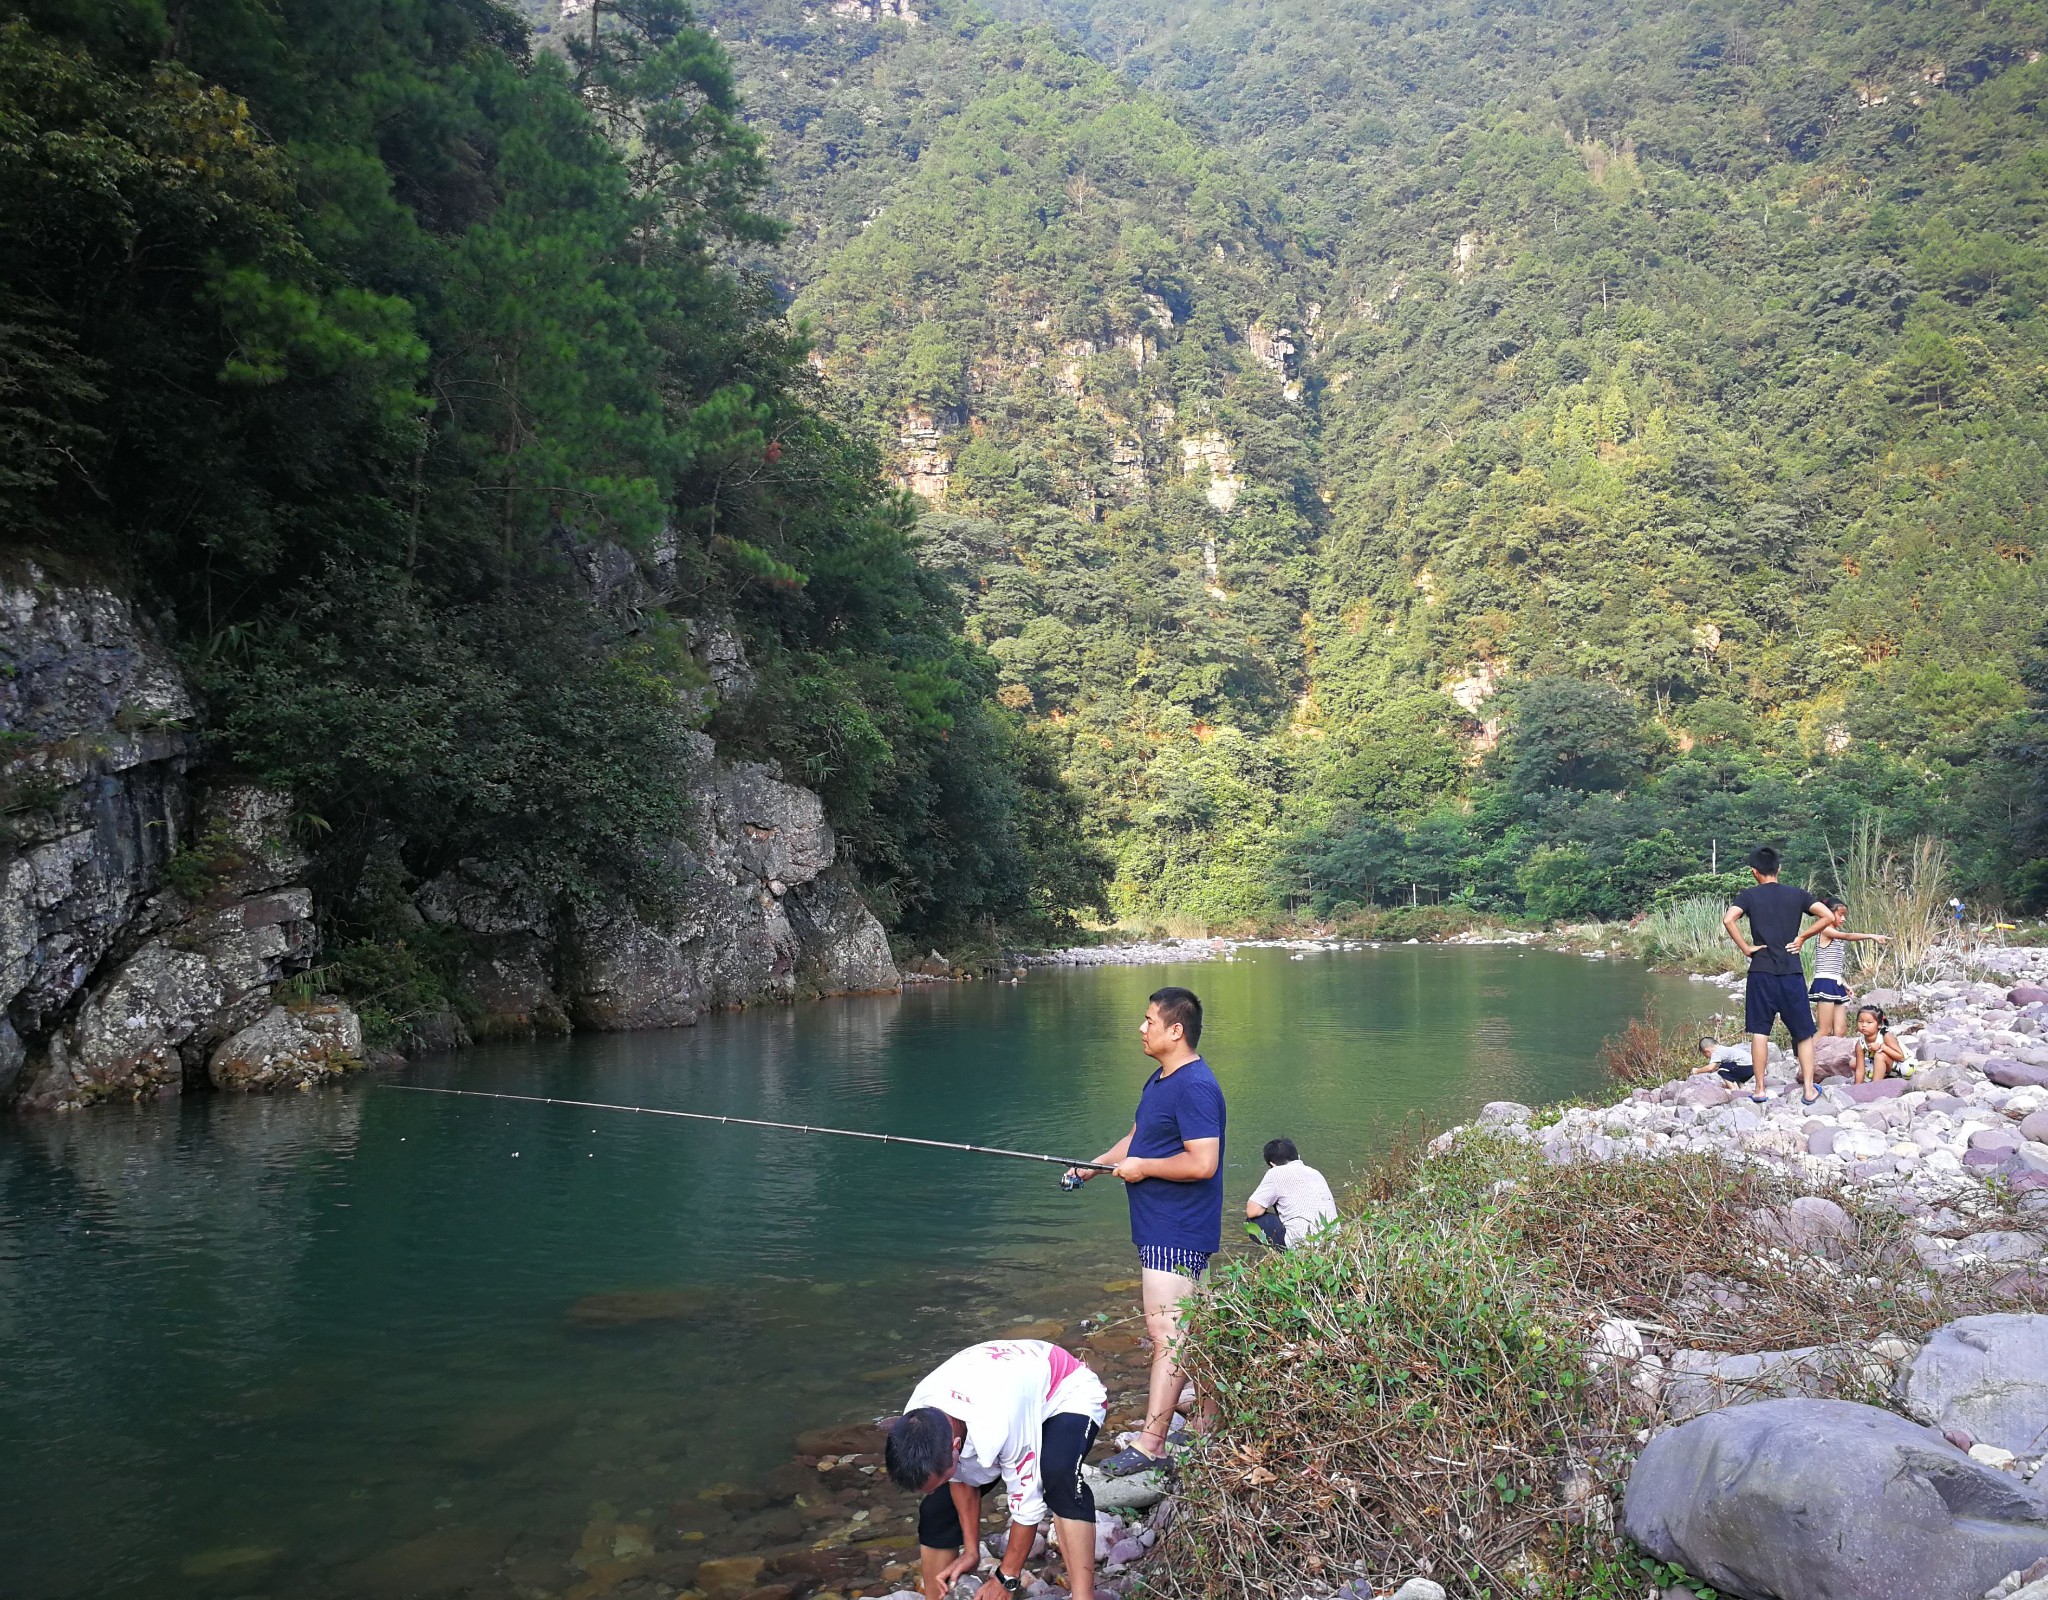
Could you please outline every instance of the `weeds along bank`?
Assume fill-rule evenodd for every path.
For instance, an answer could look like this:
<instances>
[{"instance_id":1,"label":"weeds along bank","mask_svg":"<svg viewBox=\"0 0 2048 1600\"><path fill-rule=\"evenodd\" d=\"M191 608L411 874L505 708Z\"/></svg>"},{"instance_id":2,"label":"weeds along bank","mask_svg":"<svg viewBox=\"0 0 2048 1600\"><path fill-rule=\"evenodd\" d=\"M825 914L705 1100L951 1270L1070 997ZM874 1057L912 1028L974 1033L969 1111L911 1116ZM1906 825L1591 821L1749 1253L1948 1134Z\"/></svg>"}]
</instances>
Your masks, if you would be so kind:
<instances>
[{"instance_id":1,"label":"weeds along bank","mask_svg":"<svg viewBox=\"0 0 2048 1600\"><path fill-rule=\"evenodd\" d=\"M1996 952L1998 983L1937 979L1909 991L1925 1020L1909 1041L1914 1077L1856 1089L1831 1079L1810 1111L1789 1096L1759 1108L1710 1078L1639 1087L1613 1105L1541 1112L1506 1103L1391 1162L1359 1191L1334 1237L1319 1248L1227 1266L1194 1321L1192 1365L1222 1401L1216 1441L1189 1464L1154 1582L1173 1596L1383 1594L1418 1576L1459 1596L1858 1595L1861 1600L1974 1600L2048 1554L2048 1265L2048 952ZM1687 1504L1657 1506L1650 1479L1719 1440L1721 1465L1686 1459ZM1734 1451L1778 1466L1735 1494L1723 1469Z\"/></svg>"}]
</instances>

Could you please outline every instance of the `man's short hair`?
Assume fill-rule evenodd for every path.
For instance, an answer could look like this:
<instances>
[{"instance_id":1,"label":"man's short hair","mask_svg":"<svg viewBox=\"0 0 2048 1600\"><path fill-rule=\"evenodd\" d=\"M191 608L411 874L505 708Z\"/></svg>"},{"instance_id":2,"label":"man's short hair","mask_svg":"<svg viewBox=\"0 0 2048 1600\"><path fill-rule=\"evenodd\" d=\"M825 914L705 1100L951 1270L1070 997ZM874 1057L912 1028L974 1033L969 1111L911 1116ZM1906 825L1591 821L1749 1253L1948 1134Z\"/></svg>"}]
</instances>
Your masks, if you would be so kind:
<instances>
[{"instance_id":1,"label":"man's short hair","mask_svg":"<svg viewBox=\"0 0 2048 1600\"><path fill-rule=\"evenodd\" d=\"M951 1419L937 1407L926 1407L903 1414L890 1427L884 1452L887 1474L900 1488L921 1493L934 1474L951 1472L954 1459L954 1442Z\"/></svg>"},{"instance_id":2,"label":"man's short hair","mask_svg":"<svg viewBox=\"0 0 2048 1600\"><path fill-rule=\"evenodd\" d=\"M1266 1165L1273 1166L1298 1161L1300 1157L1297 1147L1291 1139L1280 1137L1267 1142L1263 1150L1263 1157Z\"/></svg>"},{"instance_id":3,"label":"man's short hair","mask_svg":"<svg viewBox=\"0 0 2048 1600\"><path fill-rule=\"evenodd\" d=\"M1779 872L1781 861L1780 853L1773 847L1765 845L1756 848L1751 852L1746 863L1752 870L1765 877L1775 876Z\"/></svg>"},{"instance_id":4,"label":"man's short hair","mask_svg":"<svg viewBox=\"0 0 2048 1600\"><path fill-rule=\"evenodd\" d=\"M1160 1020L1167 1025L1180 1025L1188 1048L1198 1048L1203 1024L1203 1011L1199 998L1189 989L1168 986L1155 992L1148 999L1158 1009Z\"/></svg>"}]
</instances>

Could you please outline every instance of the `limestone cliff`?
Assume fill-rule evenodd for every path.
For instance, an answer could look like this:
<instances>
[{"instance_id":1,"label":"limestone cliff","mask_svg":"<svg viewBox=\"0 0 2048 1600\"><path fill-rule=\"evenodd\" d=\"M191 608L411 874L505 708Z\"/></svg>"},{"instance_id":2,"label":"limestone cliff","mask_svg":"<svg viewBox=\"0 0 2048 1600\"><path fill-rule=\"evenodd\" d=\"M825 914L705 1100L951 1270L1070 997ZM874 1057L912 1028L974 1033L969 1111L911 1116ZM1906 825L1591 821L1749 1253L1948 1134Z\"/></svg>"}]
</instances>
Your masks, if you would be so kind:
<instances>
[{"instance_id":1,"label":"limestone cliff","mask_svg":"<svg viewBox=\"0 0 2048 1600\"><path fill-rule=\"evenodd\" d=\"M291 840L291 797L248 785L199 782L196 701L177 663L130 601L105 584L62 578L26 564L0 574L0 1105L52 1110L178 1094L189 1087L247 1090L305 1087L361 1065L361 1026L345 1004L278 988L314 966L320 943L306 858ZM692 787L696 824L672 846L682 888L658 915L567 918L476 863L422 885L413 898L420 920L460 934L456 982L465 1014L421 1021L415 1045L592 1028L638 1028L691 1024L712 1008L897 987L883 931L836 860L836 843L818 798L762 764L727 764L701 735ZM698 629L698 655L715 690L745 681L745 656L728 629Z\"/></svg>"}]
</instances>

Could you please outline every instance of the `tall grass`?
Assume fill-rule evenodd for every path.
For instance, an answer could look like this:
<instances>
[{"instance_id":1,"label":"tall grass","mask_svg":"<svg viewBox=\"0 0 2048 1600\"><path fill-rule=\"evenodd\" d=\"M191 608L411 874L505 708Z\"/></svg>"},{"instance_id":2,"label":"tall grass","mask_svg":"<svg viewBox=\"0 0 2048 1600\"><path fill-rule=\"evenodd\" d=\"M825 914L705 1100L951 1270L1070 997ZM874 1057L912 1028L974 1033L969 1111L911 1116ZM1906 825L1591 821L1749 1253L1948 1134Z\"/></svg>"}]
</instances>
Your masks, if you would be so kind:
<instances>
[{"instance_id":1,"label":"tall grass","mask_svg":"<svg viewBox=\"0 0 2048 1600\"><path fill-rule=\"evenodd\" d=\"M1726 899L1709 895L1682 899L1654 909L1643 918L1635 930L1638 947L1645 958L1679 963L1693 970L1735 970L1742 960L1721 922L1727 906Z\"/></svg>"},{"instance_id":2,"label":"tall grass","mask_svg":"<svg viewBox=\"0 0 2048 1600\"><path fill-rule=\"evenodd\" d=\"M1886 845L1880 818L1867 814L1858 824L1845 859L1831 857L1839 892L1848 905L1851 930L1887 934L1890 944L1859 943L1851 947L1852 969L1874 984L1898 984L1928 979L1953 960L1945 904L1949 894L1950 852L1944 841L1923 835L1901 852Z\"/></svg>"}]
</instances>

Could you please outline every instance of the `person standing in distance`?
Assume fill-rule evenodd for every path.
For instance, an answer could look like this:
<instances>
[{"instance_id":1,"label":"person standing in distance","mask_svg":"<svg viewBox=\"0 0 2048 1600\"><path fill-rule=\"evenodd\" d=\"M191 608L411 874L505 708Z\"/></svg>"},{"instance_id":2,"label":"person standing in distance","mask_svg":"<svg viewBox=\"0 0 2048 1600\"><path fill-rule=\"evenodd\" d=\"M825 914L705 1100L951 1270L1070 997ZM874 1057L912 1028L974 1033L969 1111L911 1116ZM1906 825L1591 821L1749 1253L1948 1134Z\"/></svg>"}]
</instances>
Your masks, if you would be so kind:
<instances>
[{"instance_id":1,"label":"person standing in distance","mask_svg":"<svg viewBox=\"0 0 2048 1600\"><path fill-rule=\"evenodd\" d=\"M1185 988L1167 987L1152 994L1140 1030L1142 1050L1158 1065L1142 1089L1132 1131L1097 1159L1127 1185L1133 1241L1139 1252L1143 1309L1152 1346L1147 1415L1131 1445L1099 1466L1107 1476L1124 1476L1159 1465L1166 1459L1167 1436L1183 1380L1176 1358L1181 1304L1197 1287L1221 1240L1226 1108L1221 1088L1198 1050L1204 1018L1199 997ZM1086 1180L1095 1172L1069 1168L1069 1178Z\"/></svg>"},{"instance_id":2,"label":"person standing in distance","mask_svg":"<svg viewBox=\"0 0 2048 1600\"><path fill-rule=\"evenodd\" d=\"M1813 1105L1819 1098L1814 1086L1816 1024L1812 1014L1800 953L1804 942L1834 925L1834 914L1823 901L1806 890L1779 883L1780 855L1773 847L1759 846L1746 861L1756 883L1735 896L1723 919L1725 931L1750 961L1745 987L1745 1028L1750 1037L1753 1068L1752 1100L1763 1101L1770 1029L1782 1017L1793 1040L1802 1076L1802 1104ZM1752 939L1745 940L1737 925L1746 917ZM1816 919L1802 929L1802 916Z\"/></svg>"}]
</instances>

